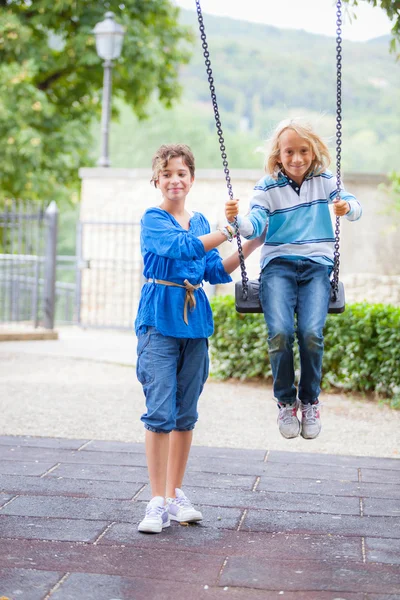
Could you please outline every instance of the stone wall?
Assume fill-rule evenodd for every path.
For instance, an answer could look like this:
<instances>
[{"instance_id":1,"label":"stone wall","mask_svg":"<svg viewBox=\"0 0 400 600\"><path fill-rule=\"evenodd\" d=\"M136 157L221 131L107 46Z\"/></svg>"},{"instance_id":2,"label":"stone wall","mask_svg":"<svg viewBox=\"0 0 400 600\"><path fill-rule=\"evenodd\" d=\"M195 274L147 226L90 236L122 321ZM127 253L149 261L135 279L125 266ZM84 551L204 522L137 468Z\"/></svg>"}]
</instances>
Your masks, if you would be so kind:
<instances>
[{"instance_id":1,"label":"stone wall","mask_svg":"<svg viewBox=\"0 0 400 600\"><path fill-rule=\"evenodd\" d=\"M385 302L400 305L400 264L397 259L400 255L400 222L396 224L388 213L388 199L385 193L378 189L379 184L387 183L384 175L349 174L343 178L346 189L355 195L363 205L363 216L359 222L349 222L345 219L341 219L341 261L340 265L341 279L345 284L347 301ZM83 168L80 172L82 182L81 220L138 220L146 208L159 203L159 193L150 183L151 171L143 169ZM196 174L196 180L188 198L188 209L202 211L213 226L224 222L224 203L228 196L223 172L218 170L199 170ZM262 174L258 171L231 170L231 178L235 197L240 198L243 214L247 209L253 186ZM255 278L258 274L258 251L247 260L247 270L250 277ZM234 245L224 244L221 249L223 256L235 249ZM218 293L231 293L233 286L219 286ZM240 277L239 271L233 275L234 280Z\"/></svg>"}]
</instances>

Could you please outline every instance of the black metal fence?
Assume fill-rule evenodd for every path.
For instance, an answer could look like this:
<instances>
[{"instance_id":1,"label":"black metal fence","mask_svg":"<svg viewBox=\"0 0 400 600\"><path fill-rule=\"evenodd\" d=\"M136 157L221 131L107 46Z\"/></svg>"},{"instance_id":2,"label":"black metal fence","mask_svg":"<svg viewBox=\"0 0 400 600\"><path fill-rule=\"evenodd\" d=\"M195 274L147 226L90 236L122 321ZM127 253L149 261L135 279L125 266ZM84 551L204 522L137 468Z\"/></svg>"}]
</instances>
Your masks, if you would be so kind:
<instances>
[{"instance_id":1,"label":"black metal fence","mask_svg":"<svg viewBox=\"0 0 400 600\"><path fill-rule=\"evenodd\" d=\"M139 225L138 221L95 220L78 222L76 234L76 256L57 255L58 211L54 202L45 210L33 205L18 205L14 202L0 214L0 323L21 323L53 329L54 324L77 324L85 327L132 328L134 320L142 282Z\"/></svg>"},{"instance_id":2,"label":"black metal fence","mask_svg":"<svg viewBox=\"0 0 400 600\"><path fill-rule=\"evenodd\" d=\"M74 324L86 327L125 329L133 328L143 280L143 264L140 249L140 224L138 220L85 220L77 222L76 237L76 255L57 255L58 215L57 205L53 201L46 210L32 205L18 205L14 203L0 213L0 323L20 323L52 329L55 325ZM72 230L68 234L73 238L76 232ZM209 293L214 292L211 286Z\"/></svg>"},{"instance_id":3,"label":"black metal fence","mask_svg":"<svg viewBox=\"0 0 400 600\"><path fill-rule=\"evenodd\" d=\"M140 250L140 221L127 221L111 220L87 220L79 222L77 234L77 308L77 322L84 327L112 328L119 329L133 329L142 282L142 260Z\"/></svg>"},{"instance_id":4,"label":"black metal fence","mask_svg":"<svg viewBox=\"0 0 400 600\"><path fill-rule=\"evenodd\" d=\"M18 205L14 202L3 210L0 214L0 318L1 322L31 322L37 328L43 313L43 298L39 292L43 269L45 217L43 209L27 205Z\"/></svg>"},{"instance_id":5,"label":"black metal fence","mask_svg":"<svg viewBox=\"0 0 400 600\"><path fill-rule=\"evenodd\" d=\"M21 323L44 327L50 329L54 328L56 289L55 281L56 269L56 252L58 211L54 202L46 209L32 205L13 202L0 213L0 323Z\"/></svg>"}]
</instances>

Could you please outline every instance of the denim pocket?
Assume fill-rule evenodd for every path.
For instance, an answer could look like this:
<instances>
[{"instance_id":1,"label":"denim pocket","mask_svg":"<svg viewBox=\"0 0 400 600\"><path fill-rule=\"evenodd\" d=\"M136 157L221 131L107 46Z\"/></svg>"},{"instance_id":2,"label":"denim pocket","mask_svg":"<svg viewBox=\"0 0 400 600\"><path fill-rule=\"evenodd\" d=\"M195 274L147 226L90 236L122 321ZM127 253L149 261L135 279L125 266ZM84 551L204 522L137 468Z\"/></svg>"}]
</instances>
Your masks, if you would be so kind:
<instances>
[{"instance_id":1,"label":"denim pocket","mask_svg":"<svg viewBox=\"0 0 400 600\"><path fill-rule=\"evenodd\" d=\"M138 339L137 352L136 374L139 381L142 385L147 385L153 382L155 375L154 365L151 354L151 336L149 332L145 334L140 335Z\"/></svg>"}]
</instances>

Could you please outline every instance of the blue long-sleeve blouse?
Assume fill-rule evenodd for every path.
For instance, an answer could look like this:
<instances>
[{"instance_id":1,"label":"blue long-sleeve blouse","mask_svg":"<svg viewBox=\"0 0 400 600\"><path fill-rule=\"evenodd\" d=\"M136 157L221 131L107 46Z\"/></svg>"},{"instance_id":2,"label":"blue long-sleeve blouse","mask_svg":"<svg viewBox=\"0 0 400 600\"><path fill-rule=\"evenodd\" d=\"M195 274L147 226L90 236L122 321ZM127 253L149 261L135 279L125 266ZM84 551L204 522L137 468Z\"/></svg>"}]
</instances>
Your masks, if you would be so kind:
<instances>
[{"instance_id":1,"label":"blue long-sleeve blouse","mask_svg":"<svg viewBox=\"0 0 400 600\"><path fill-rule=\"evenodd\" d=\"M135 325L136 334L145 326L153 326L163 335L181 338L200 338L209 337L213 332L213 321L211 308L207 297L202 287L195 290L196 306L194 310L188 310L188 325L183 319L186 290L179 287L173 287L155 283L153 280L162 280L182 284L186 278L193 286L208 280L211 284L229 283L231 278L224 269L221 256L216 248L206 253L202 242L197 238L210 232L210 226L206 218L196 211L190 219L189 230L182 228L172 215L160 208L156 207L147 210L141 220L141 251L144 262L144 277L149 281L143 285Z\"/></svg>"}]
</instances>

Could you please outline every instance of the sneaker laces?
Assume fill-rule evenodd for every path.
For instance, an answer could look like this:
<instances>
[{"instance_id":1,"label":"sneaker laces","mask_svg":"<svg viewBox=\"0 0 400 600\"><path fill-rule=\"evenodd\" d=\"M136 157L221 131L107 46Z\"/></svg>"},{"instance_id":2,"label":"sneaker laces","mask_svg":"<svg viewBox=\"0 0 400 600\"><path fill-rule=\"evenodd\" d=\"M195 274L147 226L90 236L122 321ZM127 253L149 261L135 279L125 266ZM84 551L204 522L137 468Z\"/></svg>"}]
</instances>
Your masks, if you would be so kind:
<instances>
[{"instance_id":1,"label":"sneaker laces","mask_svg":"<svg viewBox=\"0 0 400 600\"><path fill-rule=\"evenodd\" d=\"M317 414L322 404L318 403L313 403L315 404L308 404L302 405L302 414L306 421L315 423L318 417L318 415Z\"/></svg>"},{"instance_id":2,"label":"sneaker laces","mask_svg":"<svg viewBox=\"0 0 400 600\"><path fill-rule=\"evenodd\" d=\"M192 504L188 498L184 494L181 496L176 497L171 500L173 503L183 507L192 507Z\"/></svg>"},{"instance_id":3,"label":"sneaker laces","mask_svg":"<svg viewBox=\"0 0 400 600\"><path fill-rule=\"evenodd\" d=\"M296 416L297 409L297 405L288 405L284 406L279 405L279 412L280 410L279 416L280 420L281 420L285 423L289 423L292 419L292 418Z\"/></svg>"},{"instance_id":4,"label":"sneaker laces","mask_svg":"<svg viewBox=\"0 0 400 600\"><path fill-rule=\"evenodd\" d=\"M151 504L146 507L146 509L145 513L146 517L157 517L162 515L165 510L165 506L155 505L151 505Z\"/></svg>"}]
</instances>

